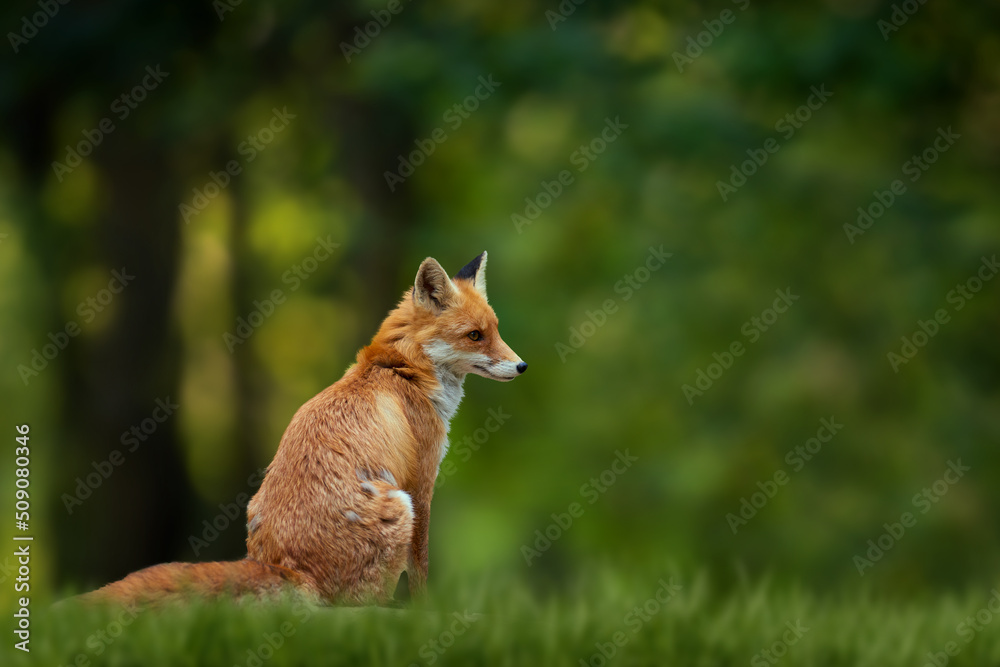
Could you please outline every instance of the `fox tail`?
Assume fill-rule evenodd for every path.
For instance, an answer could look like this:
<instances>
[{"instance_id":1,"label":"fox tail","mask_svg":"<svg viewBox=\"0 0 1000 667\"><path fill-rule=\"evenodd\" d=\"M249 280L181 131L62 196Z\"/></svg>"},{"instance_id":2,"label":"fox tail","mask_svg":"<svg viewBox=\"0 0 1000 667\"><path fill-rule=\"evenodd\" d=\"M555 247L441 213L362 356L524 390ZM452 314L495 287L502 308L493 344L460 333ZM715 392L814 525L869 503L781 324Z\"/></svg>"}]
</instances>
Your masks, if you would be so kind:
<instances>
[{"instance_id":1,"label":"fox tail","mask_svg":"<svg viewBox=\"0 0 1000 667\"><path fill-rule=\"evenodd\" d=\"M249 559L239 561L194 563L166 563L139 570L118 581L77 597L79 601L148 606L195 598L210 599L226 595L238 597L250 596L263 597L291 591L302 586L303 578L301 574L285 567L265 564Z\"/></svg>"}]
</instances>

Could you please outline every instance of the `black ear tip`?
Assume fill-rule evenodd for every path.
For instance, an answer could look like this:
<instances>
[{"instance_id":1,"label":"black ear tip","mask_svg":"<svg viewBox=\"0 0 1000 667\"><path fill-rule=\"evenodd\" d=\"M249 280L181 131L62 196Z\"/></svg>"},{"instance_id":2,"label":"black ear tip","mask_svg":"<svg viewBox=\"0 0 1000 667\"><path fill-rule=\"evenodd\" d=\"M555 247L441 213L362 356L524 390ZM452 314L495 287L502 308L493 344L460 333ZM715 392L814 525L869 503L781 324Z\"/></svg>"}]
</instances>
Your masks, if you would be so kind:
<instances>
[{"instance_id":1,"label":"black ear tip","mask_svg":"<svg viewBox=\"0 0 1000 667\"><path fill-rule=\"evenodd\" d=\"M454 277L456 279L462 279L473 280L478 272L483 260L486 255L486 251L477 256L461 269Z\"/></svg>"}]
</instances>

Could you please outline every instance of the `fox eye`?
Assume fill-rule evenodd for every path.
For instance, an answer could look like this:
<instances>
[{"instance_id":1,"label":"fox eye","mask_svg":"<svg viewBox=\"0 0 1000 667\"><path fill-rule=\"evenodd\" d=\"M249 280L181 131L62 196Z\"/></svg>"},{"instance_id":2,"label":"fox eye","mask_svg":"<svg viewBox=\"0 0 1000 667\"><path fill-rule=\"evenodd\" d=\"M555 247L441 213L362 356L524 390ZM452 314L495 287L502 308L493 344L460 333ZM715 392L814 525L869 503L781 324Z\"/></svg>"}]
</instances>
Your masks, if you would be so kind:
<instances>
[{"instance_id":1,"label":"fox eye","mask_svg":"<svg viewBox=\"0 0 1000 667\"><path fill-rule=\"evenodd\" d=\"M479 341L482 337L482 333L478 330L474 330L467 335L473 341Z\"/></svg>"}]
</instances>

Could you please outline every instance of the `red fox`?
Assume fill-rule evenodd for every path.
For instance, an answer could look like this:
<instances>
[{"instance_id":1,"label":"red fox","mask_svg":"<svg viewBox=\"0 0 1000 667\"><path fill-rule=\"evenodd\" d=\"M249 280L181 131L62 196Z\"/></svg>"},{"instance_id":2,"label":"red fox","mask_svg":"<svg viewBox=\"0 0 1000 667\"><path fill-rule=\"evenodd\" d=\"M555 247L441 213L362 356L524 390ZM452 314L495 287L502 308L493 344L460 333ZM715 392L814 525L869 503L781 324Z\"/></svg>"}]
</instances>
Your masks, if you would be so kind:
<instances>
[{"instance_id":1,"label":"red fox","mask_svg":"<svg viewBox=\"0 0 1000 667\"><path fill-rule=\"evenodd\" d=\"M497 381L509 381L526 371L527 365L500 337L497 317L486 299L486 251L450 278L435 258L422 261L414 283L341 379L304 404L292 418L258 491L247 506L247 558L239 562L171 563L148 567L82 597L131 604L155 603L192 593L206 597L221 594L260 595L294 589L324 603L362 604L390 602L403 569L407 571L411 595L425 591L428 569L428 532L431 501L438 468L447 451L449 424L463 396L463 381L470 372Z\"/></svg>"}]
</instances>

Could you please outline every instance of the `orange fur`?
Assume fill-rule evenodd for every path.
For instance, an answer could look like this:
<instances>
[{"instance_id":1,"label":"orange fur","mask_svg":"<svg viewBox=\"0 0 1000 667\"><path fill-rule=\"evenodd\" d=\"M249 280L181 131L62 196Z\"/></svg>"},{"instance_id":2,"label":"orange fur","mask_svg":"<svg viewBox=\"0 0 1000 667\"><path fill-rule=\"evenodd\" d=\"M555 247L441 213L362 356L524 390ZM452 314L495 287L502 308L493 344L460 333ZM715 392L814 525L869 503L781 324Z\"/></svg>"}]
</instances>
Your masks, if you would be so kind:
<instances>
[{"instance_id":1,"label":"orange fur","mask_svg":"<svg viewBox=\"0 0 1000 667\"><path fill-rule=\"evenodd\" d=\"M301 575L288 569L272 565L265 565L249 559L232 562L185 563L169 563L153 566L133 573L121 580L107 585L80 597L87 602L110 602L128 605L154 605L183 599L192 593L206 597L225 595L241 596L250 595L257 597L271 593L278 594L292 586L301 584Z\"/></svg>"},{"instance_id":2,"label":"orange fur","mask_svg":"<svg viewBox=\"0 0 1000 667\"><path fill-rule=\"evenodd\" d=\"M527 367L499 336L497 319L485 296L486 253L482 254L451 279L431 257L422 262L414 285L385 320L369 346L362 349L344 377L304 404L292 418L261 486L248 506L248 559L234 563L170 564L147 568L90 595L123 601L173 595L187 586L206 596L229 591L263 593L289 585L328 602L360 603L389 601L403 568L409 570L411 591L418 593L426 588L430 507L436 475L447 444L448 423L462 395L462 383L468 372L499 380L510 380Z\"/></svg>"}]
</instances>

